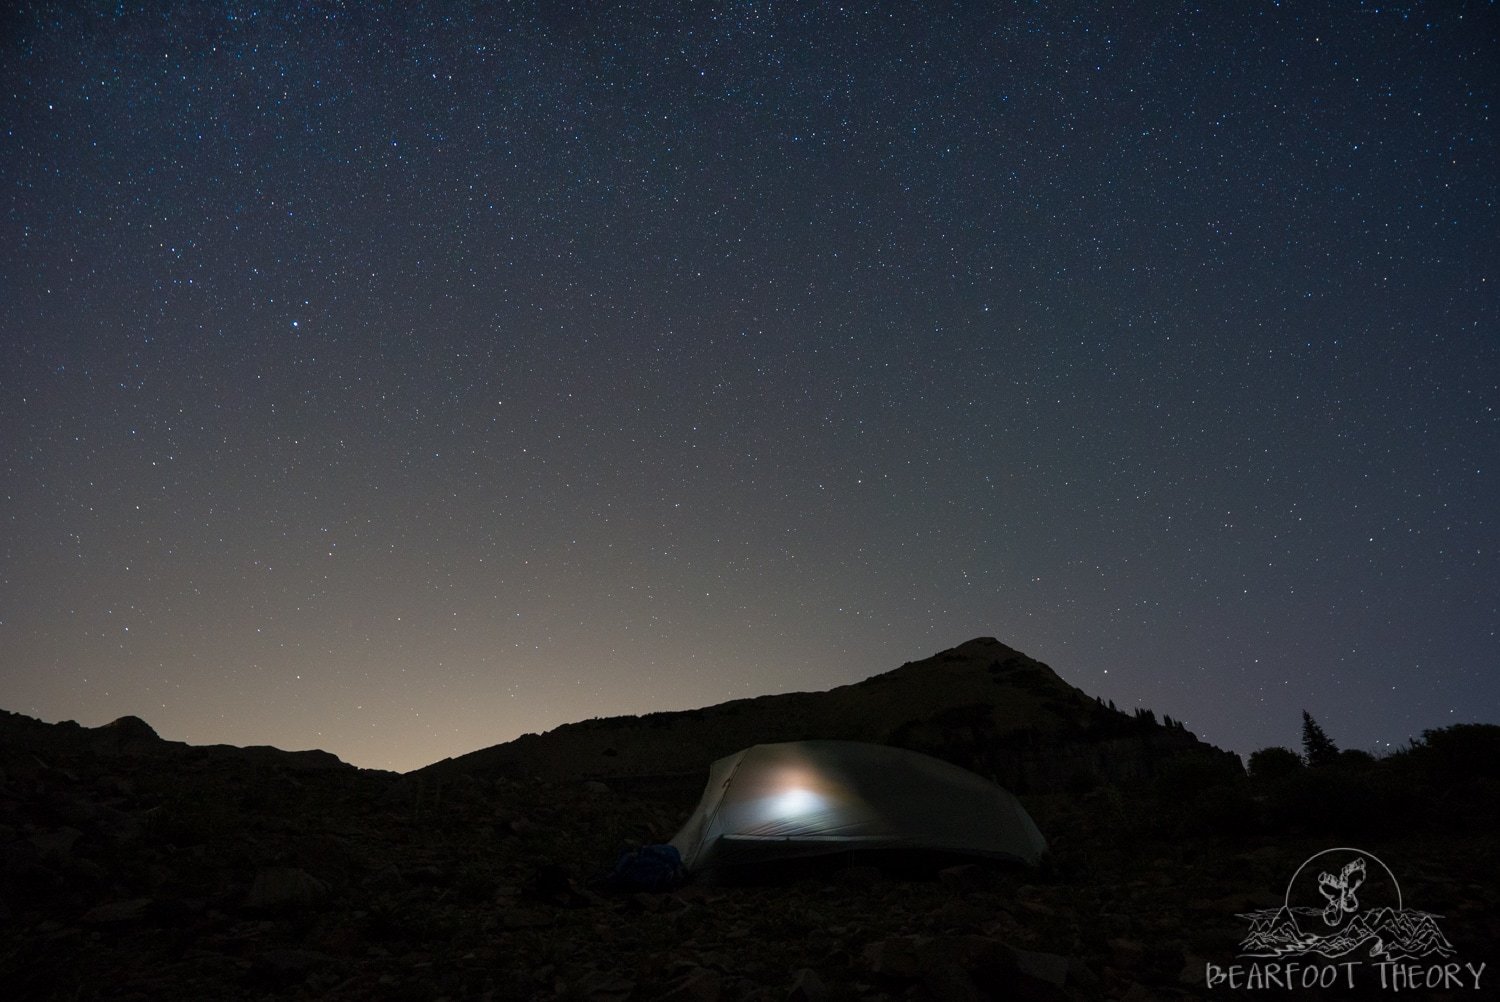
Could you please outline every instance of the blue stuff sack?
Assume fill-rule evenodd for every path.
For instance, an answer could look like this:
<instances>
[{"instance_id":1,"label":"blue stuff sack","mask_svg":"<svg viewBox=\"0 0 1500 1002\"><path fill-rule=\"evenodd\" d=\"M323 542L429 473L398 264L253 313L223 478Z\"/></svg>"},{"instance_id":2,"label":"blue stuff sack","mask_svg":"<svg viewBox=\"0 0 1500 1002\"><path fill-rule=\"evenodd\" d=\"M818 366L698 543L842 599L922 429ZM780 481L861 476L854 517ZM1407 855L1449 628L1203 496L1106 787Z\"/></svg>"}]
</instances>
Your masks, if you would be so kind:
<instances>
[{"instance_id":1,"label":"blue stuff sack","mask_svg":"<svg viewBox=\"0 0 1500 1002\"><path fill-rule=\"evenodd\" d=\"M680 885L687 879L679 851L670 844L646 845L637 851L623 853L607 880L608 886L627 891L668 891Z\"/></svg>"}]
</instances>

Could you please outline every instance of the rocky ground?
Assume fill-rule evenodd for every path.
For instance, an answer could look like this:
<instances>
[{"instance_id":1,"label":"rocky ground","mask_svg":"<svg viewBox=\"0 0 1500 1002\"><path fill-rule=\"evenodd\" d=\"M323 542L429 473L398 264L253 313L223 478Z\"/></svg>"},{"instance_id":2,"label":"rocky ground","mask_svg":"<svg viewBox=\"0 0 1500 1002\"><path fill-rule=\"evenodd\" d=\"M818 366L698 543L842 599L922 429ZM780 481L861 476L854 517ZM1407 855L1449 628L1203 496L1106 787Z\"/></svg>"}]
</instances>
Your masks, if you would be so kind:
<instances>
[{"instance_id":1,"label":"rocky ground","mask_svg":"<svg viewBox=\"0 0 1500 1002\"><path fill-rule=\"evenodd\" d=\"M6 998L33 999L726 999L1084 999L1261 998L1266 992L1211 991L1203 983L1204 963L1230 964L1246 927L1235 913L1276 905L1288 874L1308 855L1330 845L1325 837L1166 836L1129 795L1112 789L1026 800L1054 851L1039 871L959 865L923 881L894 877L848 860L822 874L771 887L687 887L666 894L614 894L594 887L623 847L668 839L698 798L697 780L647 785L404 777L269 755L256 758L183 748L168 755L49 747L38 753L15 743L0 750L0 981ZM1443 916L1443 929L1464 960L1500 962L1499 856L1493 834L1383 840L1381 858L1399 862L1407 899Z\"/></svg>"}]
</instances>

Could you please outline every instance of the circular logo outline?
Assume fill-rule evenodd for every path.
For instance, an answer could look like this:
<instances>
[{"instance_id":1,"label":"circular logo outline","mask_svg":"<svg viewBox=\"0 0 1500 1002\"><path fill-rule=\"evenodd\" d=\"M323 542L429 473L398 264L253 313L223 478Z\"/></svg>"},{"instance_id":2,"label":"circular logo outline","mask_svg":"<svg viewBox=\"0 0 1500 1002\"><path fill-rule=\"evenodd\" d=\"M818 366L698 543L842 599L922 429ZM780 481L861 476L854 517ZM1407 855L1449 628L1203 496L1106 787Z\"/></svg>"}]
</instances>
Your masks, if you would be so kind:
<instances>
[{"instance_id":1,"label":"circular logo outline","mask_svg":"<svg viewBox=\"0 0 1500 1002\"><path fill-rule=\"evenodd\" d=\"M1404 911L1404 901L1399 882L1390 868L1375 854L1356 847L1342 846L1323 850L1309 857L1298 868L1289 880L1284 894L1283 905L1289 909L1292 907L1291 900L1292 890L1301 874L1313 861L1327 854L1341 852L1354 853L1372 860L1380 865L1390 879L1396 891L1397 905L1396 909L1398 913Z\"/></svg>"}]
</instances>

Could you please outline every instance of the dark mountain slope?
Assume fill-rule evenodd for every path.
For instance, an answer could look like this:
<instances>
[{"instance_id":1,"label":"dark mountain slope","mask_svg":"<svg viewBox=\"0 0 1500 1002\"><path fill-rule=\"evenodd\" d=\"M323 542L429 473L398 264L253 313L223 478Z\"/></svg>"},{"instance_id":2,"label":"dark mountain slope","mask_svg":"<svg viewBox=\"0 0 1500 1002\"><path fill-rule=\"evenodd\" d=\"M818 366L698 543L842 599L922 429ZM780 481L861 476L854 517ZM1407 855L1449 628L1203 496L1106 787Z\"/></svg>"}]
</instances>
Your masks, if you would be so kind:
<instances>
[{"instance_id":1,"label":"dark mountain slope","mask_svg":"<svg viewBox=\"0 0 1500 1002\"><path fill-rule=\"evenodd\" d=\"M1155 776L1164 762L1188 755L1228 760L1235 756L1199 741L1187 731L1109 709L1060 678L1051 668L991 638L979 638L859 682L823 692L788 693L738 700L701 709L597 719L570 724L433 764L416 772L420 775L537 776L556 780L682 774L699 775L715 759L752 744L814 738L856 740L891 744L926 752L994 777L1017 791L1046 790Z\"/></svg>"},{"instance_id":2,"label":"dark mountain slope","mask_svg":"<svg viewBox=\"0 0 1500 1002\"><path fill-rule=\"evenodd\" d=\"M250 763L277 766L298 771L338 770L354 771L355 767L323 750L286 751L269 746L194 745L162 739L148 723L136 716L125 716L95 728L84 727L71 720L52 724L18 713L0 710L0 762L9 752L105 758L121 756L165 760L164 765L183 760Z\"/></svg>"}]
</instances>

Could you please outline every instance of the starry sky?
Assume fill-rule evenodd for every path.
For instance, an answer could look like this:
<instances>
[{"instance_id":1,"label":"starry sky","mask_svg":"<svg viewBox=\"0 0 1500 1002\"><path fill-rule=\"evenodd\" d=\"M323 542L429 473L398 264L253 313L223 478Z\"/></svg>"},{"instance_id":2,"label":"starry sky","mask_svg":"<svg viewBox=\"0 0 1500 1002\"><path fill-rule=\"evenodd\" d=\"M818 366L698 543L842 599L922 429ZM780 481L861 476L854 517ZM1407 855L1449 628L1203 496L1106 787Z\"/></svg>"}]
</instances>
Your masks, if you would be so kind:
<instances>
[{"instance_id":1,"label":"starry sky","mask_svg":"<svg viewBox=\"0 0 1500 1002\"><path fill-rule=\"evenodd\" d=\"M1298 745L1303 707L1343 746L1376 749L1453 721L1500 722L1500 491L1500 268L1496 115L1500 14L1491 3L1104 4L705 3L30 3L0 15L0 706L91 726L136 713L172 740L325 748L361 766L404 770L569 721L846 684L985 634L1041 659L1088 693L1169 714L1223 748Z\"/></svg>"}]
</instances>

